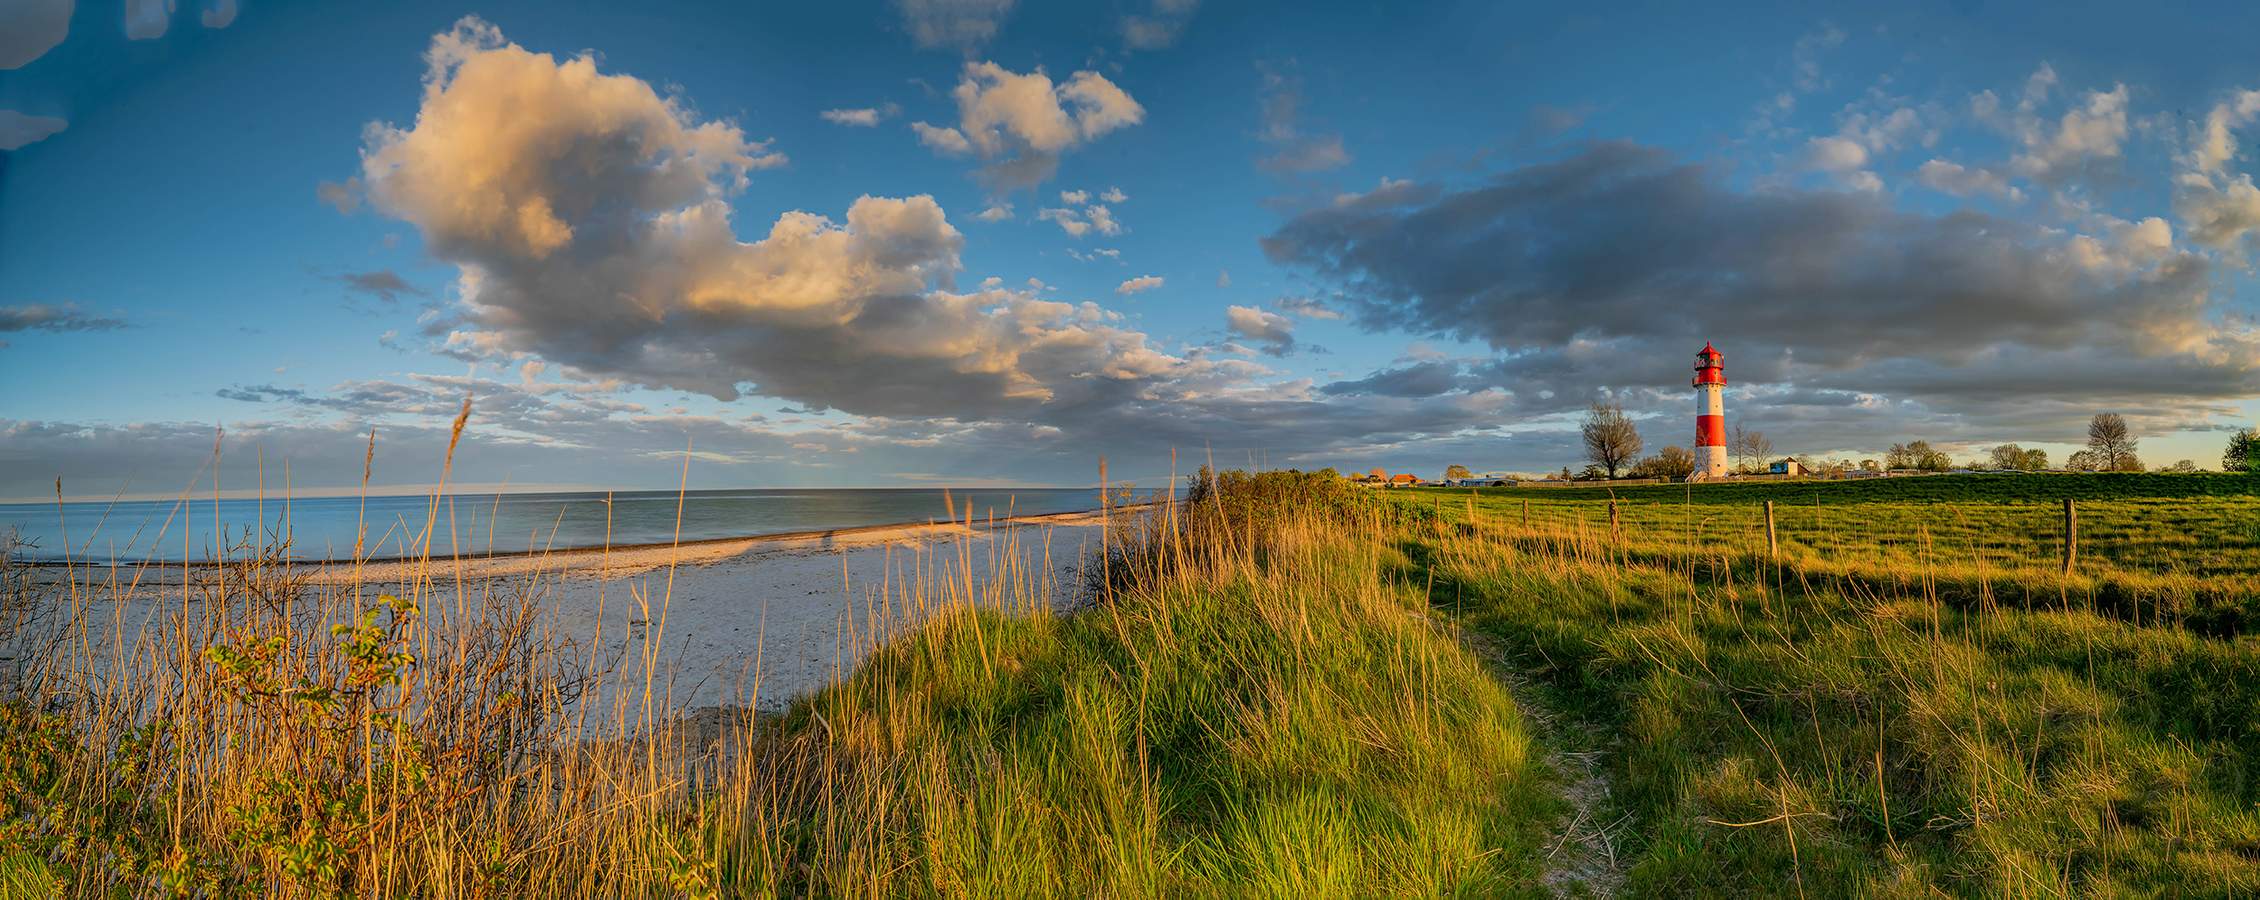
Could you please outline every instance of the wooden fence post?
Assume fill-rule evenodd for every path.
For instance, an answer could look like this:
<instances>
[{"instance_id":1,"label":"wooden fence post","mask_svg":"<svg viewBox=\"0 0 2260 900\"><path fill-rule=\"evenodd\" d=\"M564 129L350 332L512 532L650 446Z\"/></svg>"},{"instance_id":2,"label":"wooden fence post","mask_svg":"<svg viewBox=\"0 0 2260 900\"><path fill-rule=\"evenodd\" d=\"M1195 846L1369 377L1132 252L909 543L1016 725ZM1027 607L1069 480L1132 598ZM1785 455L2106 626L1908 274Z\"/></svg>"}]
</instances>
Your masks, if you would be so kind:
<instances>
[{"instance_id":1,"label":"wooden fence post","mask_svg":"<svg viewBox=\"0 0 2260 900\"><path fill-rule=\"evenodd\" d=\"M1619 539L1619 520L1617 500L1612 496L1609 501L1608 512L1612 540Z\"/></svg>"},{"instance_id":2,"label":"wooden fence post","mask_svg":"<svg viewBox=\"0 0 2260 900\"><path fill-rule=\"evenodd\" d=\"M1522 524L1524 528L1528 528L1530 524L1530 507L1529 500L1526 498L1522 500Z\"/></svg>"},{"instance_id":3,"label":"wooden fence post","mask_svg":"<svg viewBox=\"0 0 2260 900\"><path fill-rule=\"evenodd\" d=\"M2063 573L2068 576L2074 573L2077 550L2077 516L2074 498L2066 497L2063 502L2063 528L2064 532Z\"/></svg>"},{"instance_id":4,"label":"wooden fence post","mask_svg":"<svg viewBox=\"0 0 2260 900\"><path fill-rule=\"evenodd\" d=\"M1767 499L1764 503L1765 530L1768 548L1769 560L1776 560L1778 555L1773 501Z\"/></svg>"}]
</instances>

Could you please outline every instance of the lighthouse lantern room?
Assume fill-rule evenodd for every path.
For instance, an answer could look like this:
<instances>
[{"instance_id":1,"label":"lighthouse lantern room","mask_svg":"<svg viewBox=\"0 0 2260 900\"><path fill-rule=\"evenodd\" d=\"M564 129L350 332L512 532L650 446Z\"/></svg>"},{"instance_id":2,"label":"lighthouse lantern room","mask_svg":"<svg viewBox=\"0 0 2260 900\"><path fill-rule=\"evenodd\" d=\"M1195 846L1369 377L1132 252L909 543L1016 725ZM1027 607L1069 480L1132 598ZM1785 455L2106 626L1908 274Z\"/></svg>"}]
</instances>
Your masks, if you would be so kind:
<instances>
[{"instance_id":1,"label":"lighthouse lantern room","mask_svg":"<svg viewBox=\"0 0 2260 900\"><path fill-rule=\"evenodd\" d=\"M1723 390L1726 383L1723 372L1723 355L1707 342L1695 359L1693 386L1696 390L1697 432L1693 480L1723 479L1728 473L1723 412Z\"/></svg>"}]
</instances>

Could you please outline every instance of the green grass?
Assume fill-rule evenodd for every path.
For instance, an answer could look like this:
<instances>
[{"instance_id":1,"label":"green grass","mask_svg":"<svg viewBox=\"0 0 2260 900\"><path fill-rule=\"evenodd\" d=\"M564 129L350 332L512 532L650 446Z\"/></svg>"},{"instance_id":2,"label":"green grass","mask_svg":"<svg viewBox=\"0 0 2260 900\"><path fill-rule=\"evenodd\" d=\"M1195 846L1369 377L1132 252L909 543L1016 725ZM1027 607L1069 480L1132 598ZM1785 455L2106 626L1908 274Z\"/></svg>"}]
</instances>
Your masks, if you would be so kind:
<instances>
[{"instance_id":1,"label":"green grass","mask_svg":"<svg viewBox=\"0 0 2260 900\"><path fill-rule=\"evenodd\" d=\"M1075 616L955 614L881 651L847 682L801 703L756 752L794 761L763 783L784 801L761 811L714 811L723 864L714 876L724 895L817 893L931 896L1496 896L1535 893L1564 809L1512 698L1430 613L1425 594L1380 577L1405 561L1380 543L1284 527L1264 538L1260 554L1208 563Z\"/></svg>"},{"instance_id":2,"label":"green grass","mask_svg":"<svg viewBox=\"0 0 2260 900\"><path fill-rule=\"evenodd\" d=\"M1778 568L1766 559L1762 537L1711 546L1687 539L1690 511L1711 523L1748 521L1731 503L1692 504L1655 490L1619 493L1620 534L1609 535L1606 497L1534 490L1534 525L1522 527L1517 492L1467 498L1403 493L1390 499L1440 512L1451 525L1406 534L1407 581L1432 582L1469 627L1495 637L1543 705L1588 734L1614 784L1631 895L2002 896L2249 894L2260 890L2260 644L2248 618L2214 616L2195 629L2167 608L2114 606L2099 585L2160 582L2154 565L2180 573L2171 592L2241 608L2253 599L2248 539L2218 532L2250 509L2248 497L2200 492L2178 499L2114 493L2171 479L2057 476L2063 492L2083 495L2082 519L2110 525L2081 536L2107 574L2062 579L2046 553L2020 567L2000 551L2046 543L2008 533L1957 542L1946 523L1978 519L2004 531L2022 506L1997 500L1917 501L1863 484L1803 523ZM1940 590L1939 574L1986 572L1986 592Z\"/></svg>"},{"instance_id":3,"label":"green grass","mask_svg":"<svg viewBox=\"0 0 2260 900\"><path fill-rule=\"evenodd\" d=\"M1656 501L1685 499L1701 504L1746 504L1770 499L1780 503L1810 503L1817 494L1824 503L2017 502L2054 502L2066 497L2085 499L2170 498L2260 498L2260 478L2250 474L2201 472L2188 474L2136 473L1976 473L1833 480L1822 479L1681 484L1638 484L1612 487L1601 483L1581 483L1577 486L1478 488L1479 493L1518 496L1542 493L1563 500L1591 501L1610 497ZM1470 489L1420 489L1464 492Z\"/></svg>"},{"instance_id":4,"label":"green grass","mask_svg":"<svg viewBox=\"0 0 2260 900\"><path fill-rule=\"evenodd\" d=\"M2125 474L1992 475L1972 474L1843 481L1633 486L1614 489L1621 532L1630 540L1747 548L1764 546L1764 500L1774 502L1777 540L1791 552L1809 553L1845 564L1904 570L1931 561L2000 571L2060 569L2063 544L2062 499L2073 498L2078 507L2081 571L2095 575L2260 577L2260 477L2219 474L2177 475ZM1526 501L1534 528L1607 531L1610 488L1424 489L1389 493L1398 502L1425 502L1463 518L1470 498L1478 516L1520 524Z\"/></svg>"}]
</instances>

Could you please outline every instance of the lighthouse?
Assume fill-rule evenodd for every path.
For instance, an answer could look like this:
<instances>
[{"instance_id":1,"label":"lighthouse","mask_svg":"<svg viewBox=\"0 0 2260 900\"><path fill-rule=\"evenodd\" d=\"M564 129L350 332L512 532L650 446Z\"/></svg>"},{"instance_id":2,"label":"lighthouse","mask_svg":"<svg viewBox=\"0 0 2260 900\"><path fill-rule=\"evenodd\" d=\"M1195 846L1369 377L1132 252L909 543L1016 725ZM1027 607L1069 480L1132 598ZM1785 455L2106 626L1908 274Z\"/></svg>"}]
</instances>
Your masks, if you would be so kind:
<instances>
[{"instance_id":1,"label":"lighthouse","mask_svg":"<svg viewBox=\"0 0 2260 900\"><path fill-rule=\"evenodd\" d=\"M1723 389L1726 383L1723 373L1723 355L1707 342L1695 359L1693 385L1696 393L1697 431L1693 480L1708 480L1726 477L1728 471L1723 412Z\"/></svg>"}]
</instances>

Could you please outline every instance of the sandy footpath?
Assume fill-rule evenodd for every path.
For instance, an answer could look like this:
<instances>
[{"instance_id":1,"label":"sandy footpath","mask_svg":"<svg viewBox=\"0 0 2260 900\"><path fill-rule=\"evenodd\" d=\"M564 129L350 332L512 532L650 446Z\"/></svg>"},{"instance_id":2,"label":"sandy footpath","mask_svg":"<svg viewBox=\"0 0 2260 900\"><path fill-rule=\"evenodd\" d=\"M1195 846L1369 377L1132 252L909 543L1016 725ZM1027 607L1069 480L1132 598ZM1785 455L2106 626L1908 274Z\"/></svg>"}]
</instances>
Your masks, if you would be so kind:
<instances>
[{"instance_id":1,"label":"sandy footpath","mask_svg":"<svg viewBox=\"0 0 2260 900\"><path fill-rule=\"evenodd\" d=\"M553 636L588 649L612 670L612 689L641 697L647 653L652 662L655 701L675 708L747 704L772 711L850 671L874 643L919 621L933 604L963 601L968 583L984 604L1072 606L1084 595L1080 561L1100 543L1102 517L1096 513L1070 513L991 523L891 526L654 547L398 562L321 566L309 574L315 584L361 584L365 592L403 593L408 583L424 581L422 610L444 634L460 600L471 614L481 602L509 602L531 591ZM118 580L142 580L125 621L142 620L178 606L180 566L120 569ZM109 577L100 569L80 572L82 581ZM1005 580L1019 585L1014 591L989 590ZM201 580L210 573L191 566L188 576Z\"/></svg>"}]
</instances>

